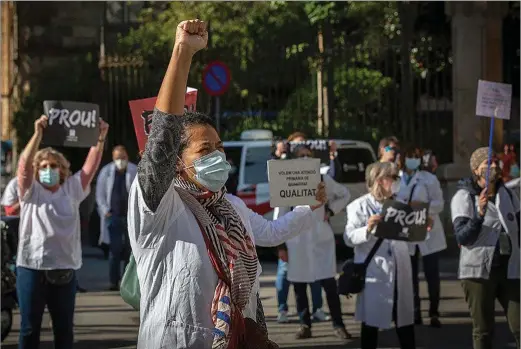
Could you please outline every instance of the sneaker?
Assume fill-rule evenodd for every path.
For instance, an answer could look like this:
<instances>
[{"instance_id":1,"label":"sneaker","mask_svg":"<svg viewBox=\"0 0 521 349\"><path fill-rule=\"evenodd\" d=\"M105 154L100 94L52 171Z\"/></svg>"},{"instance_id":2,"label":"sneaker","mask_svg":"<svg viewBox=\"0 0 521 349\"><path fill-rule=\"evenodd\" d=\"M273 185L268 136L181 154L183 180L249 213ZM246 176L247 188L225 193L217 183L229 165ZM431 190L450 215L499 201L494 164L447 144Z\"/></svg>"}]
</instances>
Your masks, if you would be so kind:
<instances>
[{"instance_id":1,"label":"sneaker","mask_svg":"<svg viewBox=\"0 0 521 349\"><path fill-rule=\"evenodd\" d=\"M434 328L441 328L441 323L438 317L434 316L432 316L430 322L430 326Z\"/></svg>"},{"instance_id":2,"label":"sneaker","mask_svg":"<svg viewBox=\"0 0 521 349\"><path fill-rule=\"evenodd\" d=\"M298 332L296 333L295 338L298 339L305 339L310 338L312 337L311 328L305 325L301 325L301 326Z\"/></svg>"},{"instance_id":3,"label":"sneaker","mask_svg":"<svg viewBox=\"0 0 521 349\"><path fill-rule=\"evenodd\" d=\"M312 317L315 322L319 322L328 321L332 318L329 316L327 316L321 308L318 308L312 316Z\"/></svg>"},{"instance_id":4,"label":"sneaker","mask_svg":"<svg viewBox=\"0 0 521 349\"><path fill-rule=\"evenodd\" d=\"M288 315L287 311L280 311L277 318L277 322L280 323L288 323L289 321Z\"/></svg>"},{"instance_id":5,"label":"sneaker","mask_svg":"<svg viewBox=\"0 0 521 349\"><path fill-rule=\"evenodd\" d=\"M334 330L335 336L343 340L348 340L352 338L352 335L344 328L335 328Z\"/></svg>"}]
</instances>

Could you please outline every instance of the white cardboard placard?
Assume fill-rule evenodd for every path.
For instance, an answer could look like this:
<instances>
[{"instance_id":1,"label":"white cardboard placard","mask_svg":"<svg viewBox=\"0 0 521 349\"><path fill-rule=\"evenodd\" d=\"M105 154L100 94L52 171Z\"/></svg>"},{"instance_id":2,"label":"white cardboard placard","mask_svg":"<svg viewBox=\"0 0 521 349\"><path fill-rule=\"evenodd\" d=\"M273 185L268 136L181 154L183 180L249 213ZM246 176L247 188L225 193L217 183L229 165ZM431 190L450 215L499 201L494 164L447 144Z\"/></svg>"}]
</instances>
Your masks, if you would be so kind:
<instances>
[{"instance_id":1,"label":"white cardboard placard","mask_svg":"<svg viewBox=\"0 0 521 349\"><path fill-rule=\"evenodd\" d=\"M513 85L482 80L478 80L478 86L476 108L476 116L495 117L506 120L510 119L511 110L512 86ZM497 107L497 114L494 113Z\"/></svg>"},{"instance_id":2,"label":"white cardboard placard","mask_svg":"<svg viewBox=\"0 0 521 349\"><path fill-rule=\"evenodd\" d=\"M270 205L272 208L277 207L288 207L302 205L315 205L319 203L315 199L317 187L321 180L320 171L320 159L294 159L292 160L269 160L267 164L268 172L270 199Z\"/></svg>"}]
</instances>

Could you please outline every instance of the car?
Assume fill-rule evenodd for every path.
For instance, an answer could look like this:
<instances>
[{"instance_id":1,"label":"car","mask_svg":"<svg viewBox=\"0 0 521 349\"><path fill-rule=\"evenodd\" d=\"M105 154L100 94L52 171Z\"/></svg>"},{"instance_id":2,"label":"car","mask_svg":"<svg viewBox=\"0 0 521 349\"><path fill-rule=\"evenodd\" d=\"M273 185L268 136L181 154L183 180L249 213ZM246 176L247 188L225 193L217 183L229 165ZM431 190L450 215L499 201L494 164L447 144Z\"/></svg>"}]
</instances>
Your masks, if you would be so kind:
<instances>
[{"instance_id":1,"label":"car","mask_svg":"<svg viewBox=\"0 0 521 349\"><path fill-rule=\"evenodd\" d=\"M224 147L227 158L232 166L229 182L227 184L229 191L243 200L250 209L270 220L273 218L273 210L270 206L269 199L269 187L267 171L267 163L272 157L273 134L268 130L251 130L243 132L240 141L224 141ZM335 162L335 180L348 188L351 195L351 201L363 195L367 192L365 181L365 168L376 161L376 155L370 144L362 141L339 139L332 140L337 144L337 158ZM353 249L347 247L342 239L346 223L346 210L332 217L330 222L334 231L337 248L337 258L342 259L350 257ZM275 253L270 249L258 248L259 256L268 257L274 257ZM327 168L320 172L327 172Z\"/></svg>"}]
</instances>

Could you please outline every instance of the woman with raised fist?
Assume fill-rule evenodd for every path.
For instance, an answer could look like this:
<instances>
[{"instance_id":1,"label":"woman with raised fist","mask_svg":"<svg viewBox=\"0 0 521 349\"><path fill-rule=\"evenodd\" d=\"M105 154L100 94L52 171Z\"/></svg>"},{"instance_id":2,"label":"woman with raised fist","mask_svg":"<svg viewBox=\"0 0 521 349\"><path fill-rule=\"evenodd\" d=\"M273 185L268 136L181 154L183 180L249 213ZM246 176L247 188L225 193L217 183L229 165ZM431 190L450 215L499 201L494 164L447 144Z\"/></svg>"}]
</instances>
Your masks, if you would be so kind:
<instances>
[{"instance_id":1,"label":"woman with raised fist","mask_svg":"<svg viewBox=\"0 0 521 349\"><path fill-rule=\"evenodd\" d=\"M278 348L268 338L262 308L258 294L261 269L256 253L255 244L262 246L276 246L296 235L312 224L312 211L322 206L326 199L324 184L319 184L317 198L321 205L297 209L275 221L269 221L252 211L237 197L227 194L225 186L231 167L227 161L222 142L210 118L203 114L184 111L184 99L191 62L195 53L206 47L208 35L205 23L199 20L190 20L178 24L172 55L160 89L155 107L152 125L143 156L138 166L138 175L130 190L128 226L132 251L136 261L140 290L140 326L137 348Z\"/></svg>"}]
</instances>

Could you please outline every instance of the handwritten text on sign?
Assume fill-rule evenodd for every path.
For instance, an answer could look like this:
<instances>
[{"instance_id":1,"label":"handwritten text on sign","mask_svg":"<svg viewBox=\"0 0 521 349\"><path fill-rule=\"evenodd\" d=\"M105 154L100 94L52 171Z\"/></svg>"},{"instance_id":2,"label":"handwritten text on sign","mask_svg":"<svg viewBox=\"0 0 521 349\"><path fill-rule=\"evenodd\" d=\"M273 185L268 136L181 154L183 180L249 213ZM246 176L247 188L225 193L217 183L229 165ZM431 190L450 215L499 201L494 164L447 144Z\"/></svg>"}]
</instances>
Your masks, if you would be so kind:
<instances>
[{"instance_id":1,"label":"handwritten text on sign","mask_svg":"<svg viewBox=\"0 0 521 349\"><path fill-rule=\"evenodd\" d=\"M320 181L320 159L297 159L293 160L272 160L268 161L268 174L270 193L270 207L288 207L302 205L313 205L318 203L315 199L317 187Z\"/></svg>"},{"instance_id":2,"label":"handwritten text on sign","mask_svg":"<svg viewBox=\"0 0 521 349\"><path fill-rule=\"evenodd\" d=\"M99 136L99 106L96 104L80 102L66 101L44 101L43 105L45 114L49 117L48 126L45 130L43 136L42 143L47 145L73 147L89 147L96 144Z\"/></svg>"},{"instance_id":3,"label":"handwritten text on sign","mask_svg":"<svg viewBox=\"0 0 521 349\"><path fill-rule=\"evenodd\" d=\"M428 212L429 204L427 203L418 204L413 208L406 204L397 201L387 200L384 204L382 210L383 218L378 225L376 229L375 236L392 240L417 241L422 241L426 239L427 235Z\"/></svg>"},{"instance_id":4,"label":"handwritten text on sign","mask_svg":"<svg viewBox=\"0 0 521 349\"><path fill-rule=\"evenodd\" d=\"M500 119L510 119L512 92L512 85L482 80L479 80L478 85L476 108L476 115L488 117L496 117ZM496 108L498 113L495 115Z\"/></svg>"}]
</instances>

